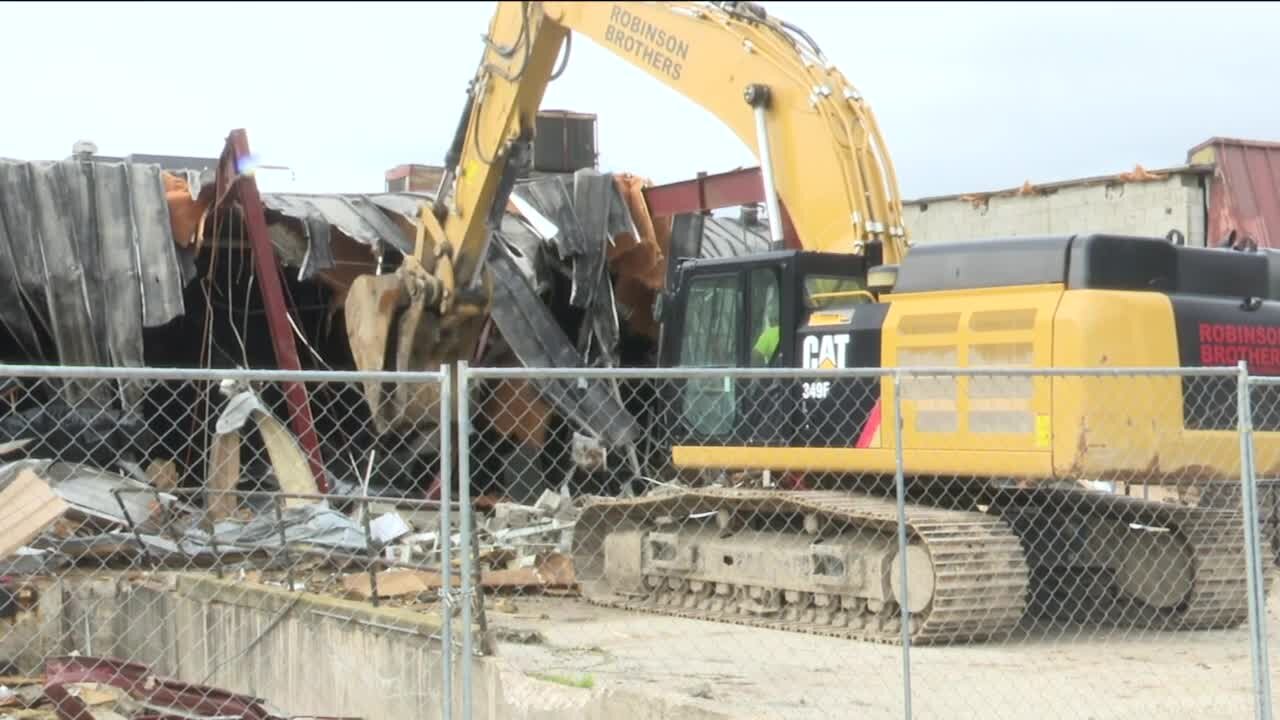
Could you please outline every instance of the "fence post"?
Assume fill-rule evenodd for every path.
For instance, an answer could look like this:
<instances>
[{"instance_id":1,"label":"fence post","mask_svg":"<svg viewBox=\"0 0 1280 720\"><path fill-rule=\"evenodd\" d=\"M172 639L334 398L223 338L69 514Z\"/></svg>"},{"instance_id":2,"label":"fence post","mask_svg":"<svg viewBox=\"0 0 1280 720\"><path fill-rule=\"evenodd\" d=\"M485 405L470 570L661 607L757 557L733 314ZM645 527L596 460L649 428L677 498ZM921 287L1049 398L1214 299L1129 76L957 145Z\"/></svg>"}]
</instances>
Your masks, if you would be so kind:
<instances>
[{"instance_id":1,"label":"fence post","mask_svg":"<svg viewBox=\"0 0 1280 720\"><path fill-rule=\"evenodd\" d=\"M470 485L470 448L471 438L470 415L470 373L467 361L459 361L458 367L457 420L458 424L460 529L461 583L460 591L462 608L462 645L461 668L462 696L462 720L471 720L472 716L473 606L473 575L471 542L472 512L473 508Z\"/></svg>"},{"instance_id":2,"label":"fence post","mask_svg":"<svg viewBox=\"0 0 1280 720\"><path fill-rule=\"evenodd\" d=\"M449 365L442 365L439 404L440 449L439 462L441 505L439 523L440 530L441 572L442 654L442 720L451 720L453 707L453 652L452 617L454 604L451 580L451 534L452 436L452 380Z\"/></svg>"},{"instance_id":3,"label":"fence post","mask_svg":"<svg viewBox=\"0 0 1280 720\"><path fill-rule=\"evenodd\" d=\"M1238 425L1241 447L1241 469L1242 499L1246 549L1252 669L1255 699L1255 715L1258 720L1271 720L1272 715L1269 665L1267 653L1267 634L1265 626L1265 611L1264 578L1262 570L1254 462L1253 427L1249 376L1246 363L1241 360L1238 365Z\"/></svg>"},{"instance_id":4,"label":"fence post","mask_svg":"<svg viewBox=\"0 0 1280 720\"><path fill-rule=\"evenodd\" d=\"M893 406L895 429L895 473L897 508L898 552L900 567L900 586L902 595L900 605L901 616L903 695L904 718L908 720L912 719L910 669L910 620L908 596L907 542L906 523L903 435L904 424L902 414L901 391L901 370L895 370L893 374Z\"/></svg>"}]
</instances>

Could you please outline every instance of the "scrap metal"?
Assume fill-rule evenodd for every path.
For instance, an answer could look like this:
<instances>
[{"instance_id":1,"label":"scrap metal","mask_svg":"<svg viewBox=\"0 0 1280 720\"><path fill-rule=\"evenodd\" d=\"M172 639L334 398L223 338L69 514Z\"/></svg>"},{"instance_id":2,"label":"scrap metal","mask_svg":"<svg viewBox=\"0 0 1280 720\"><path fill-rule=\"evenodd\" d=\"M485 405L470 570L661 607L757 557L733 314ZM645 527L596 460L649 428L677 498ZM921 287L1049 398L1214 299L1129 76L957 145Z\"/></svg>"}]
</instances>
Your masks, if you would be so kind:
<instances>
[{"instance_id":1,"label":"scrap metal","mask_svg":"<svg viewBox=\"0 0 1280 720\"><path fill-rule=\"evenodd\" d=\"M184 313L182 287L195 273L188 254L175 246L161 170L158 166L79 160L27 162L0 159L0 321L27 356L70 364L136 367L143 365L143 328L161 327Z\"/></svg>"}]
</instances>

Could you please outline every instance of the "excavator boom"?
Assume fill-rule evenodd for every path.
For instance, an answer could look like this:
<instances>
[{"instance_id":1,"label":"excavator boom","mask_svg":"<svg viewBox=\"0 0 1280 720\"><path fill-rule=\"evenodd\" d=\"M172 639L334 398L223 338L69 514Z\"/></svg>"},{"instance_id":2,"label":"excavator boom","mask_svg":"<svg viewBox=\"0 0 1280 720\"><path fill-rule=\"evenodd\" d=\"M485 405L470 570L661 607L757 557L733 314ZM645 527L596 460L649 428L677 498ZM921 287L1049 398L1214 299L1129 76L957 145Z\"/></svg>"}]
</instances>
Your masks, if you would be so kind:
<instances>
[{"instance_id":1,"label":"excavator boom","mask_svg":"<svg viewBox=\"0 0 1280 720\"><path fill-rule=\"evenodd\" d=\"M862 256L874 247L876 260L892 266L905 254L906 240L896 179L870 108L806 33L748 3L632 2L499 2L484 41L484 51L445 161L445 173L434 202L421 213L415 251L392 276L362 276L353 283L345 305L348 333L360 369L388 370L387 348L394 339L396 370L430 369L469 356L491 301L490 280L484 271L488 244L506 209L509 193L530 159L536 117L547 85L565 69L575 33L593 40L718 117L759 159L763 169L771 233L776 244L782 241L780 201L786 204L804 249ZM383 405L380 388L371 384L365 389L379 427L424 416L428 402L415 403L401 391L393 405Z\"/></svg>"},{"instance_id":2,"label":"excavator boom","mask_svg":"<svg viewBox=\"0 0 1280 720\"><path fill-rule=\"evenodd\" d=\"M456 171L455 200L440 219L447 241L457 252L457 281L466 284L480 265L488 235L489 212L501 212L519 160L533 134L533 123L545 89L553 78L563 45L567 62L572 35L584 35L716 116L756 155L765 171L766 197L776 194L787 206L805 250L861 254L870 243L883 244L883 263L897 264L906 250L901 203L892 164L870 108L854 86L832 65L808 35L750 3L639 2L635 3L563 2L500 2L485 41L484 59L471 86L467 106L445 166ZM775 241L781 241L780 216L775 206L770 208Z\"/></svg>"}]
</instances>

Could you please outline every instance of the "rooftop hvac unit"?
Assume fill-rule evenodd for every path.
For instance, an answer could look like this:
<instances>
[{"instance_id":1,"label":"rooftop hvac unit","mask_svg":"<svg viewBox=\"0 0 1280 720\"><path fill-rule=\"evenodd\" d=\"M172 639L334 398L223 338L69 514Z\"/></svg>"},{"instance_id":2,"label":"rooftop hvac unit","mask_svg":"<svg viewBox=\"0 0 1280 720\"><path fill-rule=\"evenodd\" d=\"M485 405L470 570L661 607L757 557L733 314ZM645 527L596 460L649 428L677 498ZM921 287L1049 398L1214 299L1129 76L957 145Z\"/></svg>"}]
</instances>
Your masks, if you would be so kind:
<instances>
[{"instance_id":1,"label":"rooftop hvac unit","mask_svg":"<svg viewBox=\"0 0 1280 720\"><path fill-rule=\"evenodd\" d=\"M597 116L592 114L551 110L539 112L536 119L533 147L533 170L538 172L555 173L571 173L584 168L595 168L597 164Z\"/></svg>"}]
</instances>

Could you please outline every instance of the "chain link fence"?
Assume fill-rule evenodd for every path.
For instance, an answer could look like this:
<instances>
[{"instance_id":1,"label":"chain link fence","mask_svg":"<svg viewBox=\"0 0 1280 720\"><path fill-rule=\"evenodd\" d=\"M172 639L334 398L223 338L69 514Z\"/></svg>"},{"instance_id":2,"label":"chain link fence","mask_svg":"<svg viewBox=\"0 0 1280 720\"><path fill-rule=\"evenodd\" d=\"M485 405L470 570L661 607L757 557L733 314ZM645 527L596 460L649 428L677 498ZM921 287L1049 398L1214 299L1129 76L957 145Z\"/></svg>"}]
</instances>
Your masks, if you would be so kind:
<instances>
[{"instance_id":1,"label":"chain link fence","mask_svg":"<svg viewBox=\"0 0 1280 720\"><path fill-rule=\"evenodd\" d=\"M441 652L463 633L453 631L441 590L457 584L445 559L459 512L449 513L452 388L443 374L402 375L9 367L0 371L0 687L0 718L131 718L440 717L449 697L452 652Z\"/></svg>"},{"instance_id":2,"label":"chain link fence","mask_svg":"<svg viewBox=\"0 0 1280 720\"><path fill-rule=\"evenodd\" d=\"M1067 372L912 370L902 372L723 370L687 371L462 369L469 427L525 424L525 442L479 430L463 432L481 545L480 591L491 623L520 629L537 640L500 650L524 672L555 685L661 692L689 710L737 717L900 717L1247 717L1260 707L1252 632L1270 611L1271 596L1258 598L1261 615L1251 623L1249 528L1243 508L1255 506L1264 587L1277 563L1276 502L1264 478L1256 502L1241 494L1251 446L1263 470L1280 461L1280 437L1262 409L1276 406L1266 391L1253 389L1254 430L1240 424L1242 375L1235 369ZM615 416L602 418L600 397L614 397Z\"/></svg>"},{"instance_id":3,"label":"chain link fence","mask_svg":"<svg viewBox=\"0 0 1280 720\"><path fill-rule=\"evenodd\" d=\"M459 366L456 373L392 374L1 368L0 379L0 718L228 717L568 717L648 712L673 717L992 717L1268 717L1274 569L1280 564L1280 501L1273 482L1280 464L1280 386L1232 370L1024 371L531 370Z\"/></svg>"}]
</instances>

